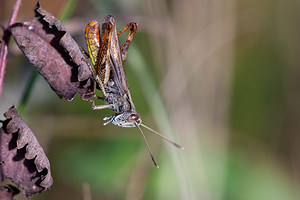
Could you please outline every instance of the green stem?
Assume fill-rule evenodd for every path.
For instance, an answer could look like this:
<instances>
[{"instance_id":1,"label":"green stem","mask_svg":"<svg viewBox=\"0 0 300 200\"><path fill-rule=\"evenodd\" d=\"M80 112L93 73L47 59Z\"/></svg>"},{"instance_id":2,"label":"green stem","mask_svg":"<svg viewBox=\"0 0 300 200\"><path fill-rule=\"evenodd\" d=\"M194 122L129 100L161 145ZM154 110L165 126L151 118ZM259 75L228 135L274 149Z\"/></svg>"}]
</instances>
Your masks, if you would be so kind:
<instances>
[{"instance_id":1,"label":"green stem","mask_svg":"<svg viewBox=\"0 0 300 200\"><path fill-rule=\"evenodd\" d=\"M142 91L149 105L151 113L152 113L156 122L158 126L159 130L164 130L163 134L168 137L172 139L174 136L174 131L171 126L170 122L168 118L168 114L163 101L159 94L154 80L151 76L151 74L145 62L142 58L143 57L139 50L136 46L131 46L131 56L128 57L128 64L132 69L141 85L142 85L143 89ZM190 182L187 177L185 168L184 163L185 163L185 159L179 149L173 147L168 144L165 144L169 146L169 152L171 156L173 164L181 191L180 192L183 199L193 199L191 198L186 198L195 195L191 194L188 187L188 183Z\"/></svg>"},{"instance_id":2,"label":"green stem","mask_svg":"<svg viewBox=\"0 0 300 200\"><path fill-rule=\"evenodd\" d=\"M28 82L25 90L22 97L19 105L17 109L20 116L22 116L24 112L25 108L27 104L32 91L32 89L34 85L36 82L38 75L38 73L35 69L32 73L30 78Z\"/></svg>"},{"instance_id":3,"label":"green stem","mask_svg":"<svg viewBox=\"0 0 300 200\"><path fill-rule=\"evenodd\" d=\"M59 18L62 23L66 22L70 17L74 10L77 4L77 1L79 0L69 0L66 4L66 5L63 10Z\"/></svg>"}]
</instances>

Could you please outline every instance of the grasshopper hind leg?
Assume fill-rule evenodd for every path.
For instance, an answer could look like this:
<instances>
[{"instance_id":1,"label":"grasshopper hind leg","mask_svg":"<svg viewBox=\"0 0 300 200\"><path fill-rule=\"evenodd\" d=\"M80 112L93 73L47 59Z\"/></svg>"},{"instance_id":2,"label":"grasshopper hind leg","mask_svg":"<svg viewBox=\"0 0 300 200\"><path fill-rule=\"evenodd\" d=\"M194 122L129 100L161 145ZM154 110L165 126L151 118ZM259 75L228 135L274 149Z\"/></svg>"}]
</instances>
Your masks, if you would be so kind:
<instances>
[{"instance_id":1,"label":"grasshopper hind leg","mask_svg":"<svg viewBox=\"0 0 300 200\"><path fill-rule=\"evenodd\" d=\"M139 24L134 22L132 22L130 23L118 33L118 37L119 36L125 32L125 31L129 29L130 31L126 39L122 45L120 49L122 60L123 64L124 63L127 57L128 50L131 43L135 34L137 31L139 27Z\"/></svg>"}]
</instances>

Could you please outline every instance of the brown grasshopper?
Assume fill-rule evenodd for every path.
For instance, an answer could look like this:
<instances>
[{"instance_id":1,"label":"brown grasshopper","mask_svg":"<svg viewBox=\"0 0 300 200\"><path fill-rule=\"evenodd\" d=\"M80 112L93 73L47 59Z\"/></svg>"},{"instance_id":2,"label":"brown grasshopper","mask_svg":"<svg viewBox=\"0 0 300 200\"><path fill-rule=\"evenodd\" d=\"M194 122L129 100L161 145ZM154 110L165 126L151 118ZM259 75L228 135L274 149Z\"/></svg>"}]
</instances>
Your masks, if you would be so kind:
<instances>
[{"instance_id":1,"label":"brown grasshopper","mask_svg":"<svg viewBox=\"0 0 300 200\"><path fill-rule=\"evenodd\" d=\"M110 108L116 113L103 119L108 121L103 124L106 125L111 122L115 125L123 127L137 127L141 133L147 146L149 152L154 164L158 168L153 155L143 132L139 126L142 126L158 135L178 148L183 149L182 147L156 131L143 124L140 114L136 110L131 97L125 72L124 65L129 47L133 38L139 27L138 23L131 22L122 30L118 33L115 25L115 21L113 17L109 15L104 18L102 25L102 32L100 35L100 26L98 22L94 21L90 22L86 27L85 32L85 36L88 50L94 69L90 67L93 77L94 83L92 92L83 95L80 97L84 100L92 103L92 109L101 109ZM127 29L131 29L126 39L120 49L118 36L125 32ZM95 100L89 99L93 97L104 100L105 105L95 105ZM104 97L98 97L96 94L96 89L98 85Z\"/></svg>"}]
</instances>

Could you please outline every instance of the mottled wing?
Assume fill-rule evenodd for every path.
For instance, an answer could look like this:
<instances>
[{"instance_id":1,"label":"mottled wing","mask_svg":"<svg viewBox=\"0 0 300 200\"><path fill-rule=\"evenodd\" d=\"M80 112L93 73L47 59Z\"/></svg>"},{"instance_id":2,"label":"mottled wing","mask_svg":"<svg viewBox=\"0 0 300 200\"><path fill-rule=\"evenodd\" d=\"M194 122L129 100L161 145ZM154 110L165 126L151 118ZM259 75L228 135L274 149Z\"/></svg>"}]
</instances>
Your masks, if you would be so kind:
<instances>
[{"instance_id":1,"label":"mottled wing","mask_svg":"<svg viewBox=\"0 0 300 200\"><path fill-rule=\"evenodd\" d=\"M95 21L92 21L86 26L85 31L85 37L87 45L89 55L91 59L93 66L96 68L98 57L100 51L101 41L100 34L99 23Z\"/></svg>"},{"instance_id":2,"label":"mottled wing","mask_svg":"<svg viewBox=\"0 0 300 200\"><path fill-rule=\"evenodd\" d=\"M108 25L103 28L104 33L103 34L103 39L100 35L100 30L99 23L95 21L91 21L86 27L85 32L86 41L90 57L94 67L96 76L99 81L97 81L103 93L105 94L105 90L104 88L107 83L109 79L110 71L110 67L108 62L110 53L109 50L109 43L112 33L113 26L110 24L106 24Z\"/></svg>"}]
</instances>

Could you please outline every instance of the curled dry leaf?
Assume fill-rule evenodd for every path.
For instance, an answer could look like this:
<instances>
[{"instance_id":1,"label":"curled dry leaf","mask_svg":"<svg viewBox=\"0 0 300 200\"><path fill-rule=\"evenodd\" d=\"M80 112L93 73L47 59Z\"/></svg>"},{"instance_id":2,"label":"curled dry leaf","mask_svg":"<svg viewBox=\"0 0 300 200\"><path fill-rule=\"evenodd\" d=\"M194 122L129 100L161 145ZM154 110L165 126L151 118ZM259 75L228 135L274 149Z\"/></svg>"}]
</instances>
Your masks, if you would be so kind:
<instances>
[{"instance_id":1,"label":"curled dry leaf","mask_svg":"<svg viewBox=\"0 0 300 200\"><path fill-rule=\"evenodd\" d=\"M35 8L35 17L30 21L22 23L17 23L12 26L10 30L17 44L29 60L38 71L42 75L59 97L71 100L77 92L81 94L89 92L91 72L87 62L78 45L64 27L60 21L37 4Z\"/></svg>"},{"instance_id":2,"label":"curled dry leaf","mask_svg":"<svg viewBox=\"0 0 300 200\"><path fill-rule=\"evenodd\" d=\"M1 162L0 169L1 179L6 178L10 179L21 188L23 188L26 196L28 197L34 194L47 189L52 185L53 181L51 176L50 165L49 161L35 136L23 120L18 114L15 107L11 107L4 115L6 119L0 129L0 158Z\"/></svg>"}]
</instances>

